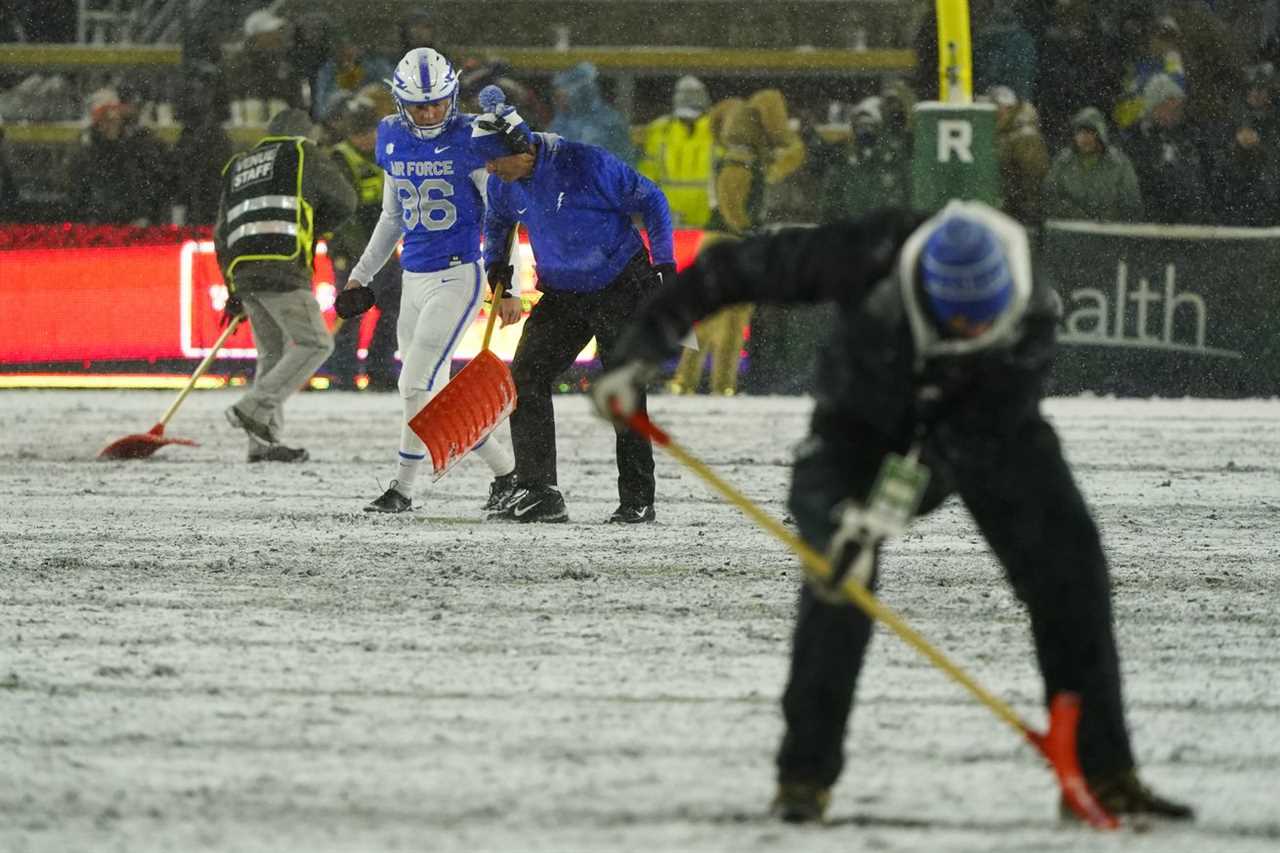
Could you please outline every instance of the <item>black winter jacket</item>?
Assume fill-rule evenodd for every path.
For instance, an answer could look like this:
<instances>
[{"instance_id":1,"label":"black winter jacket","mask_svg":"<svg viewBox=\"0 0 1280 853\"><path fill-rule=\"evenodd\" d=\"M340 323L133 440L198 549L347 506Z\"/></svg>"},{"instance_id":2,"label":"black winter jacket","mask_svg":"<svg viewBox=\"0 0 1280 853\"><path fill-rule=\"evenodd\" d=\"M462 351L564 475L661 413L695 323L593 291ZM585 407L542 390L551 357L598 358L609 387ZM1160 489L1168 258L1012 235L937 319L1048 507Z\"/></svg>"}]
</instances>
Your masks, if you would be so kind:
<instances>
[{"instance_id":1,"label":"black winter jacket","mask_svg":"<svg viewBox=\"0 0 1280 853\"><path fill-rule=\"evenodd\" d=\"M819 435L839 435L852 420L883 436L890 447L907 448L924 420L933 453L965 468L982 467L1030 419L1038 419L1044 380L1052 359L1060 300L1047 285L1031 284L1021 315L1002 343L971 353L952 353L926 330L914 329L902 265L903 248L925 217L905 210L886 208L855 221L808 229L790 229L768 236L711 246L673 284L657 292L619 343L614 363L638 358L656 364L675 352L680 339L695 322L727 304L746 302L778 304L836 302L841 318L819 356L812 430ZM908 262L905 273L914 289L919 285Z\"/></svg>"}]
</instances>

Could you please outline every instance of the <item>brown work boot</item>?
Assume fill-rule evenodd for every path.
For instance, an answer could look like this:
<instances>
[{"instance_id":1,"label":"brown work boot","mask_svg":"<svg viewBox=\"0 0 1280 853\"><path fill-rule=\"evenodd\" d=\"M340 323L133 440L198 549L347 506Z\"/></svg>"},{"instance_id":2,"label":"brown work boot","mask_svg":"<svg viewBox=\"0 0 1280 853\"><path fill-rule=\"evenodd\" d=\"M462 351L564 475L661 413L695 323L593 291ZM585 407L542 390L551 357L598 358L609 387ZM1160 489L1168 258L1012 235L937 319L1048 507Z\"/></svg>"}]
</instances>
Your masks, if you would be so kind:
<instances>
[{"instance_id":1,"label":"brown work boot","mask_svg":"<svg viewBox=\"0 0 1280 853\"><path fill-rule=\"evenodd\" d=\"M1114 816L1122 821L1128 818L1159 818L1173 820L1190 820L1194 818L1194 811L1190 806L1167 799L1155 793L1140 781L1134 768L1105 776L1088 779L1087 784L1100 805ZM1060 802L1060 813L1064 820L1080 820L1064 802Z\"/></svg>"},{"instance_id":2,"label":"brown work boot","mask_svg":"<svg viewBox=\"0 0 1280 853\"><path fill-rule=\"evenodd\" d=\"M784 782L779 784L778 790L770 808L771 814L788 823L822 823L825 818L825 813L830 801L830 788L803 782Z\"/></svg>"}]
</instances>

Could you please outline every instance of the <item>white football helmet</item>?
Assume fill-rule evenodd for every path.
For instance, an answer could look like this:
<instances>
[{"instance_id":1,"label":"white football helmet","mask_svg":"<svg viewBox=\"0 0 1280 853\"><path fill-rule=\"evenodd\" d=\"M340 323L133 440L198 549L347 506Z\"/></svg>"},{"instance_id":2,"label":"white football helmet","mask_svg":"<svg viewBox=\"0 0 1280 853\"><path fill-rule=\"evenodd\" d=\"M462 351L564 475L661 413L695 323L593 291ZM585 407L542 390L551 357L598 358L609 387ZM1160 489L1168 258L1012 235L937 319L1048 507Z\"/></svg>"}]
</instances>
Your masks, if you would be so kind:
<instances>
[{"instance_id":1,"label":"white football helmet","mask_svg":"<svg viewBox=\"0 0 1280 853\"><path fill-rule=\"evenodd\" d=\"M398 63L391 82L392 93L400 116L415 135L424 139L434 138L444 131L457 115L458 77L453 67L441 54L430 48L416 48L409 51ZM449 99L449 109L444 119L436 124L427 126L416 124L405 108L405 104L421 104L439 101Z\"/></svg>"}]
</instances>

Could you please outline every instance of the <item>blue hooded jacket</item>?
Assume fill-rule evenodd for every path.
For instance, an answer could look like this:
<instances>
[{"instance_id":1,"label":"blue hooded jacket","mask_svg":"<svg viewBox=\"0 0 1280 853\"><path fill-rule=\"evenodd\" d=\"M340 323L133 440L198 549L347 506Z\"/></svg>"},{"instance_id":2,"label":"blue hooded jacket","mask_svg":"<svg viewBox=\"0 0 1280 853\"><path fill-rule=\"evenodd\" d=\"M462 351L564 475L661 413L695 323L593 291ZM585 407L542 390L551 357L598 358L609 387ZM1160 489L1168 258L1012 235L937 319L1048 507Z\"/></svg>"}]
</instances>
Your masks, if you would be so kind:
<instances>
[{"instance_id":1,"label":"blue hooded jacket","mask_svg":"<svg viewBox=\"0 0 1280 853\"><path fill-rule=\"evenodd\" d=\"M505 252L505 239L514 223L522 221L528 232L542 290L597 291L609 285L644 246L631 217L641 215L650 241L650 254L653 265L674 264L671 215L665 196L657 185L608 152L595 146L562 140L551 134L534 134L538 146L533 174L523 180L507 183L492 175L488 178L484 257L487 267L498 263Z\"/></svg>"},{"instance_id":2,"label":"blue hooded jacket","mask_svg":"<svg viewBox=\"0 0 1280 853\"><path fill-rule=\"evenodd\" d=\"M603 147L630 165L634 165L636 158L628 124L620 113L604 101L599 89L596 69L591 63L583 62L556 75L553 81L554 88L565 97L565 103L557 109L548 130L566 139Z\"/></svg>"}]
</instances>

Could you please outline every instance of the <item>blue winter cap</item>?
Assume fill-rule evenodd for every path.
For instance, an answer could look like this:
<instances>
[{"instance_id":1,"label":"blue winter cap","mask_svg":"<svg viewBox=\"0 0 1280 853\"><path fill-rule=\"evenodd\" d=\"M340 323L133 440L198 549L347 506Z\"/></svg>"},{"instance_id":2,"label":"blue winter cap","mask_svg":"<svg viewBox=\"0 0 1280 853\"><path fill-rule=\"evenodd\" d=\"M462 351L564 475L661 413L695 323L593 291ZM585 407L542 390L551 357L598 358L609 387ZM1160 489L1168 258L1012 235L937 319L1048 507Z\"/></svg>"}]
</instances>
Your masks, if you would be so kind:
<instances>
[{"instance_id":1,"label":"blue winter cap","mask_svg":"<svg viewBox=\"0 0 1280 853\"><path fill-rule=\"evenodd\" d=\"M528 125L513 108L495 113L488 113L477 116L473 128L471 148L482 159L487 161L529 151L530 131Z\"/></svg>"},{"instance_id":2,"label":"blue winter cap","mask_svg":"<svg viewBox=\"0 0 1280 853\"><path fill-rule=\"evenodd\" d=\"M1004 249L992 230L981 222L968 216L956 215L946 219L934 229L925 242L920 259L921 282L937 325L943 330L961 331L993 322L1012 301L1013 283Z\"/></svg>"}]
</instances>

